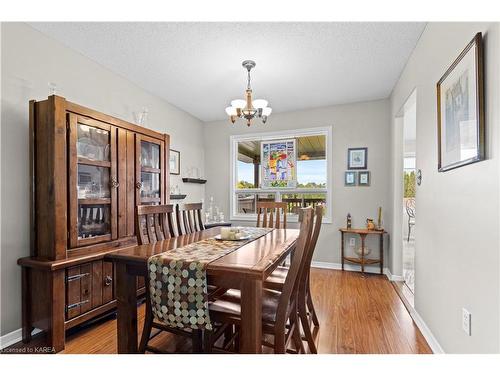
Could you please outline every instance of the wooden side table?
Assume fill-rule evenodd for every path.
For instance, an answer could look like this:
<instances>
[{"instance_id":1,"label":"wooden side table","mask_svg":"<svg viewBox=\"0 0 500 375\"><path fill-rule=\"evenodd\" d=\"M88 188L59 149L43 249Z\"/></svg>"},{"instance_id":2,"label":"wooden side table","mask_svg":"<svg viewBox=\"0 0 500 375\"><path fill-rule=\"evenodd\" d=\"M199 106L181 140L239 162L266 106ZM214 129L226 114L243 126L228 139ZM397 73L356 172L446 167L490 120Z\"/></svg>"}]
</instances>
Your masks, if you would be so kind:
<instances>
[{"instance_id":1,"label":"wooden side table","mask_svg":"<svg viewBox=\"0 0 500 375\"><path fill-rule=\"evenodd\" d=\"M365 265L374 264L380 264L380 274L383 274L383 247L384 234L387 233L385 230L375 230L347 228L340 228L339 230L341 233L341 258L342 270L344 270L344 262L346 261L357 264L361 265L361 272L364 273L364 269ZM345 256L344 251L344 234L356 234L360 236L361 240L361 258L349 257ZM375 259L365 258L365 242L367 235L379 235L379 242L380 254L379 259Z\"/></svg>"}]
</instances>

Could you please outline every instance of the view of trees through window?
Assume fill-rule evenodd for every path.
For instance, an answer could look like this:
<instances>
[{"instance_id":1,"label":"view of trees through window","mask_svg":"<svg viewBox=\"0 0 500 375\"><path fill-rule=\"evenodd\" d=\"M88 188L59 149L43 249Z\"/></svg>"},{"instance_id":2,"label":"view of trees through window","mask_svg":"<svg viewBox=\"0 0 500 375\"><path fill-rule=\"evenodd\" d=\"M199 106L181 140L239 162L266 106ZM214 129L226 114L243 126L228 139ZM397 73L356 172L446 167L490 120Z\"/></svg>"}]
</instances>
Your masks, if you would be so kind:
<instances>
[{"instance_id":1,"label":"view of trees through window","mask_svg":"<svg viewBox=\"0 0 500 375\"><path fill-rule=\"evenodd\" d=\"M416 190L416 178L415 171L416 165L415 167L416 160L414 155L404 157L404 198L414 198Z\"/></svg>"},{"instance_id":2,"label":"view of trees through window","mask_svg":"<svg viewBox=\"0 0 500 375\"><path fill-rule=\"evenodd\" d=\"M404 198L415 198L416 182L415 175L415 171L413 171L409 172L405 171L404 176Z\"/></svg>"},{"instance_id":3,"label":"view of trees through window","mask_svg":"<svg viewBox=\"0 0 500 375\"><path fill-rule=\"evenodd\" d=\"M297 165L297 188L326 188L326 159L320 160L298 160ZM245 163L241 161L238 161L237 172L238 170L237 188L240 189L259 188L255 185L254 172L254 165L251 163Z\"/></svg>"}]
</instances>

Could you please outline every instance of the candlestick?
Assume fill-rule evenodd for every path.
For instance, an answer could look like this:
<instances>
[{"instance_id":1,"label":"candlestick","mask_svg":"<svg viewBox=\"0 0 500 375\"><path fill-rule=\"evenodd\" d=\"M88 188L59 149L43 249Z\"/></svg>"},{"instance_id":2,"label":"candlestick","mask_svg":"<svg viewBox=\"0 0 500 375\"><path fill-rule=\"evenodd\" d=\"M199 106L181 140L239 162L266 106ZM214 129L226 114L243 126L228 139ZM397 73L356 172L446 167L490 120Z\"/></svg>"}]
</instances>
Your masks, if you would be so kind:
<instances>
[{"instance_id":1,"label":"candlestick","mask_svg":"<svg viewBox=\"0 0 500 375\"><path fill-rule=\"evenodd\" d=\"M379 207L378 212L378 229L382 229L382 207Z\"/></svg>"}]
</instances>

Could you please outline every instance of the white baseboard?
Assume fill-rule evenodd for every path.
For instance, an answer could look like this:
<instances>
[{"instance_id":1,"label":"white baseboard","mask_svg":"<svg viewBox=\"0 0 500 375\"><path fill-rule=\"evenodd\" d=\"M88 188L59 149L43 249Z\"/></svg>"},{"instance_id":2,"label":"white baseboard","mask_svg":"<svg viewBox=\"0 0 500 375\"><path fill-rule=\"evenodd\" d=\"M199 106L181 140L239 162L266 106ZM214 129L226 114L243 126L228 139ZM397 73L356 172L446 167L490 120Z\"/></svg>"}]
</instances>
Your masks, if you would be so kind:
<instances>
[{"instance_id":1,"label":"white baseboard","mask_svg":"<svg viewBox=\"0 0 500 375\"><path fill-rule=\"evenodd\" d=\"M425 322L415 309L411 306L407 306L407 310L409 311L410 315L429 345L434 354L445 354L445 352Z\"/></svg>"},{"instance_id":2,"label":"white baseboard","mask_svg":"<svg viewBox=\"0 0 500 375\"><path fill-rule=\"evenodd\" d=\"M2 336L0 336L0 350L1 350L10 346L22 340L22 330L20 327L20 329L13 331ZM35 328L31 335L34 335L38 333L42 331L36 328Z\"/></svg>"},{"instance_id":3,"label":"white baseboard","mask_svg":"<svg viewBox=\"0 0 500 375\"><path fill-rule=\"evenodd\" d=\"M341 270L341 263L322 262L318 261L313 261L311 265L312 267L319 268L328 269ZM404 281L403 276L393 275L390 271L386 266L383 270L383 272L387 277L391 281ZM369 266L365 266L365 271L368 273L379 273L381 268L371 265L367 265ZM344 263L344 270L349 271L360 271L360 266Z\"/></svg>"},{"instance_id":4,"label":"white baseboard","mask_svg":"<svg viewBox=\"0 0 500 375\"><path fill-rule=\"evenodd\" d=\"M390 281L404 281L404 277L399 275L393 275L387 267L387 277L388 277Z\"/></svg>"},{"instance_id":5,"label":"white baseboard","mask_svg":"<svg viewBox=\"0 0 500 375\"><path fill-rule=\"evenodd\" d=\"M323 262L317 261L313 261L311 265L312 267L317 268L341 270L342 268L340 263ZM393 275L387 267L383 268L383 272L387 277L391 281L402 281L403 277L401 276ZM373 273L380 274L380 267L371 265L367 265L365 268L365 272L369 273ZM360 271L360 266L355 265L346 263L344 265L344 270L349 271Z\"/></svg>"}]
</instances>

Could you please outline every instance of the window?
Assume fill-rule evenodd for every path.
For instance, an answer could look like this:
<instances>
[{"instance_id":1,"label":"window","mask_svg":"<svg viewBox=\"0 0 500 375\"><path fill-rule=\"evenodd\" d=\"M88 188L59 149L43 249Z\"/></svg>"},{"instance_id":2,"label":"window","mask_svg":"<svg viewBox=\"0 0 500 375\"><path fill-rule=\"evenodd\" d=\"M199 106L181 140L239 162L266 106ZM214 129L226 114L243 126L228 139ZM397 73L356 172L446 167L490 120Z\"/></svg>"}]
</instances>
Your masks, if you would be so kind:
<instances>
[{"instance_id":1,"label":"window","mask_svg":"<svg viewBox=\"0 0 500 375\"><path fill-rule=\"evenodd\" d=\"M329 171L331 171L331 128L326 126L321 128L303 129L299 131L288 131L247 135L231 136L231 196L230 215L232 220L256 220L256 202L269 201L287 202L287 214L290 221L297 221L299 208L321 204L326 205L324 222L331 222L331 206L330 201L331 177ZM296 155L296 187L262 188L263 169L261 161L261 143L266 144L270 141L281 141L295 139Z\"/></svg>"}]
</instances>

